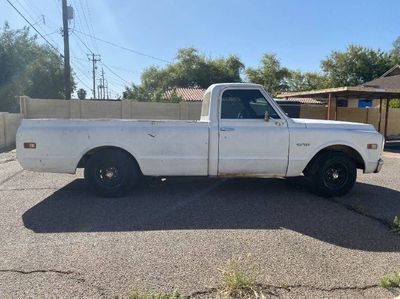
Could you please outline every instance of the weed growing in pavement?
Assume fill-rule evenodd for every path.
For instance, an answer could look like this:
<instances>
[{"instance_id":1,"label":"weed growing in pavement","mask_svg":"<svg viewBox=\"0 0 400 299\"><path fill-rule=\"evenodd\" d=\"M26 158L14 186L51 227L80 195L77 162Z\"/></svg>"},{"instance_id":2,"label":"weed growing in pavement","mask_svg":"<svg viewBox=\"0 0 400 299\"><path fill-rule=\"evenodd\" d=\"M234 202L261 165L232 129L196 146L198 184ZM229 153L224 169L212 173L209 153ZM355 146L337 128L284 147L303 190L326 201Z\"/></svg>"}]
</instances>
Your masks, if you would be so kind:
<instances>
[{"instance_id":1,"label":"weed growing in pavement","mask_svg":"<svg viewBox=\"0 0 400 299\"><path fill-rule=\"evenodd\" d=\"M396 272L393 276L387 276L383 277L380 281L380 286L384 288L399 288L400 286L400 272Z\"/></svg>"},{"instance_id":2,"label":"weed growing in pavement","mask_svg":"<svg viewBox=\"0 0 400 299\"><path fill-rule=\"evenodd\" d=\"M148 292L142 293L137 290L134 290L129 294L128 299L186 299L187 297L180 294L176 291L175 291L171 293L154 293Z\"/></svg>"},{"instance_id":3,"label":"weed growing in pavement","mask_svg":"<svg viewBox=\"0 0 400 299\"><path fill-rule=\"evenodd\" d=\"M224 268L220 270L221 272L221 279L220 286L216 289L211 290L211 293L215 291L217 292L216 297L223 299L266 299L267 297L260 286L257 282L257 279L260 273L254 265L245 258L239 257L235 257L228 260ZM187 299L191 296L186 296L182 295L176 291L172 293L141 292L135 289L129 294L128 299ZM118 299L118 297L114 298Z\"/></svg>"},{"instance_id":4,"label":"weed growing in pavement","mask_svg":"<svg viewBox=\"0 0 400 299\"><path fill-rule=\"evenodd\" d=\"M396 216L393 221L391 225L391 230L396 233L400 234L400 218Z\"/></svg>"},{"instance_id":5,"label":"weed growing in pavement","mask_svg":"<svg viewBox=\"0 0 400 299\"><path fill-rule=\"evenodd\" d=\"M220 294L222 298L266 298L261 292L257 283L257 278L259 274L259 271L247 261L244 258L236 257L228 260L225 268L221 270L221 289Z\"/></svg>"}]
</instances>

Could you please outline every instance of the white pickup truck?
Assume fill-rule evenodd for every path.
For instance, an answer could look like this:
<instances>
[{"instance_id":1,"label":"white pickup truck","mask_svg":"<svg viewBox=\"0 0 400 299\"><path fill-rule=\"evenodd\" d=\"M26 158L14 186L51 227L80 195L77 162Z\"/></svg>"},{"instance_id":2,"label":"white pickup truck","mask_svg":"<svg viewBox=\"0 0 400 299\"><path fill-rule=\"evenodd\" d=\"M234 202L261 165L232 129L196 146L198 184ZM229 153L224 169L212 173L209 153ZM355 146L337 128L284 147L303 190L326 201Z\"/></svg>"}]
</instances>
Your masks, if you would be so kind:
<instances>
[{"instance_id":1,"label":"white pickup truck","mask_svg":"<svg viewBox=\"0 0 400 299\"><path fill-rule=\"evenodd\" d=\"M203 99L200 121L168 120L145 120L93 119L89 120L75 119L24 119L17 133L17 158L24 169L36 171L74 174L78 168L84 168L85 179L92 191L102 196L121 196L128 193L141 176L169 177L173 176L262 177L289 177L305 175L310 178L315 192L322 196L341 196L347 193L355 183L358 168L367 173L379 172L383 164L381 156L385 139L372 125L346 122L289 118L260 85L239 83L213 84L208 88Z\"/></svg>"}]
</instances>

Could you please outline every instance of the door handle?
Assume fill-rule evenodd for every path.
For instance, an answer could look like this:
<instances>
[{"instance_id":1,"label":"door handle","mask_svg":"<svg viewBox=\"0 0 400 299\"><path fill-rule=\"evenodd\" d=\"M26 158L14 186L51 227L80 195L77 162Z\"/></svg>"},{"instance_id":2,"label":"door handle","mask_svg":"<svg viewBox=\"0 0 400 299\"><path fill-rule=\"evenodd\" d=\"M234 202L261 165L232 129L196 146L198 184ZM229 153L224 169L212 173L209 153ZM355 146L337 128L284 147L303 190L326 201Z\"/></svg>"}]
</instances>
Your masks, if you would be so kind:
<instances>
[{"instance_id":1,"label":"door handle","mask_svg":"<svg viewBox=\"0 0 400 299\"><path fill-rule=\"evenodd\" d=\"M226 127L222 127L221 126L220 131L234 131L235 129L234 128Z\"/></svg>"}]
</instances>

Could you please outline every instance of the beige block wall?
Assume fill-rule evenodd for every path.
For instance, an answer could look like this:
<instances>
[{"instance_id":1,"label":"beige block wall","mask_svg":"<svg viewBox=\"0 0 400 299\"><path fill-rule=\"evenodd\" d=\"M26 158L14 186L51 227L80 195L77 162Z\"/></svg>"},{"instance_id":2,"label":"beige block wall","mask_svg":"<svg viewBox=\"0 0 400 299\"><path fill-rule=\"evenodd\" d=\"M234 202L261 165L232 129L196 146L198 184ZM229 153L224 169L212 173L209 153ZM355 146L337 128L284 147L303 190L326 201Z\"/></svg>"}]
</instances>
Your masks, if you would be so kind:
<instances>
[{"instance_id":1,"label":"beige block wall","mask_svg":"<svg viewBox=\"0 0 400 299\"><path fill-rule=\"evenodd\" d=\"M25 116L25 114L31 118L70 118L70 112L71 110L70 105L70 101L64 100L35 99L31 99L25 98L26 99L24 107L24 110L21 110Z\"/></svg>"},{"instance_id":2,"label":"beige block wall","mask_svg":"<svg viewBox=\"0 0 400 299\"><path fill-rule=\"evenodd\" d=\"M81 118L85 119L90 118L119 118L128 119L171 119L194 120L199 120L201 108L201 103L192 102L172 103L159 103L137 102L128 100L118 101L100 101L84 100L86 101L72 100L33 99L26 97L21 97L21 111L25 118L33 119L38 118Z\"/></svg>"},{"instance_id":3,"label":"beige block wall","mask_svg":"<svg viewBox=\"0 0 400 299\"><path fill-rule=\"evenodd\" d=\"M5 115L5 113L0 113L0 149L5 148L6 146L6 135L5 137L6 132Z\"/></svg>"},{"instance_id":4,"label":"beige block wall","mask_svg":"<svg viewBox=\"0 0 400 299\"><path fill-rule=\"evenodd\" d=\"M202 103L195 102L186 103L188 104L188 119L200 119L201 113Z\"/></svg>"},{"instance_id":5,"label":"beige block wall","mask_svg":"<svg viewBox=\"0 0 400 299\"><path fill-rule=\"evenodd\" d=\"M360 108L350 108L338 107L337 110L337 120L350 121L364 123L368 122L367 121L367 117L366 110L368 109ZM331 118L335 119L333 113L333 117Z\"/></svg>"},{"instance_id":6,"label":"beige block wall","mask_svg":"<svg viewBox=\"0 0 400 299\"><path fill-rule=\"evenodd\" d=\"M337 120L372 124L377 130L380 126L380 132L384 134L385 124L385 109L382 109L382 114L379 113L379 108L356 108L338 107L336 118L335 115L335 111L331 111L331 119L337 118ZM322 119L326 119L327 113L327 108L322 106L301 105L300 118ZM387 132L388 136L400 136L400 109L390 108L389 111L388 128Z\"/></svg>"},{"instance_id":7,"label":"beige block wall","mask_svg":"<svg viewBox=\"0 0 400 299\"><path fill-rule=\"evenodd\" d=\"M400 134L400 109L398 108L390 108L389 110L388 129L388 135L391 136L395 136L393 135L399 136ZM383 119L383 123L382 128L384 125L384 121Z\"/></svg>"},{"instance_id":8,"label":"beige block wall","mask_svg":"<svg viewBox=\"0 0 400 299\"><path fill-rule=\"evenodd\" d=\"M5 125L6 123L5 129L5 133L6 147L10 147L15 145L16 138L16 134L17 130L20 125L22 120L22 116L21 114L13 113L7 113L5 116Z\"/></svg>"},{"instance_id":9,"label":"beige block wall","mask_svg":"<svg viewBox=\"0 0 400 299\"><path fill-rule=\"evenodd\" d=\"M81 114L79 118L87 119L90 118L122 118L122 106L121 102L117 101L113 102L109 101L77 101L81 107Z\"/></svg>"},{"instance_id":10,"label":"beige block wall","mask_svg":"<svg viewBox=\"0 0 400 299\"><path fill-rule=\"evenodd\" d=\"M7 113L4 112L0 113L0 150L2 149L11 147L15 145L16 133L22 119L22 115L21 114L11 113Z\"/></svg>"},{"instance_id":11,"label":"beige block wall","mask_svg":"<svg viewBox=\"0 0 400 299\"><path fill-rule=\"evenodd\" d=\"M181 113L180 108L181 108L179 103L159 103L137 102L132 102L132 118L135 119L187 119L183 113Z\"/></svg>"},{"instance_id":12,"label":"beige block wall","mask_svg":"<svg viewBox=\"0 0 400 299\"><path fill-rule=\"evenodd\" d=\"M21 110L25 118L99 118L154 119L167 119L198 120L200 117L201 107L201 103L197 102L165 103L158 103L136 102L128 100L118 101L96 101L88 100L84 101L74 100L55 100L33 99L26 97L21 97ZM336 115L336 109L331 110L331 119L335 119L349 121L367 123L372 123L378 130L379 124L379 108L372 108L338 107ZM301 105L300 118L326 119L327 115L327 107L319 105ZM400 135L400 109L390 109L389 114L388 131L388 135ZM381 124L380 123L381 132L384 132L385 109L382 109Z\"/></svg>"}]
</instances>

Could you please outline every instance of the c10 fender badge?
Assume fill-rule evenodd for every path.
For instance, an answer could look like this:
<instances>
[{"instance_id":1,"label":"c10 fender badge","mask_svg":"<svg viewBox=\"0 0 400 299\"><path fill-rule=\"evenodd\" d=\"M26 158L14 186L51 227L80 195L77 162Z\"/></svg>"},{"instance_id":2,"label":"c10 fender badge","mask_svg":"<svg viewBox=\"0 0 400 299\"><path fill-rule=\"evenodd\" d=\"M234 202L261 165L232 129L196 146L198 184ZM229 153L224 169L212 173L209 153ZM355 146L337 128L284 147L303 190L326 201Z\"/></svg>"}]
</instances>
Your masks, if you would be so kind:
<instances>
[{"instance_id":1,"label":"c10 fender badge","mask_svg":"<svg viewBox=\"0 0 400 299\"><path fill-rule=\"evenodd\" d=\"M295 145L300 146L310 146L310 143L298 143Z\"/></svg>"}]
</instances>

